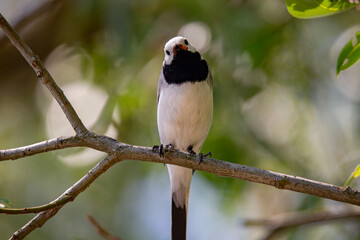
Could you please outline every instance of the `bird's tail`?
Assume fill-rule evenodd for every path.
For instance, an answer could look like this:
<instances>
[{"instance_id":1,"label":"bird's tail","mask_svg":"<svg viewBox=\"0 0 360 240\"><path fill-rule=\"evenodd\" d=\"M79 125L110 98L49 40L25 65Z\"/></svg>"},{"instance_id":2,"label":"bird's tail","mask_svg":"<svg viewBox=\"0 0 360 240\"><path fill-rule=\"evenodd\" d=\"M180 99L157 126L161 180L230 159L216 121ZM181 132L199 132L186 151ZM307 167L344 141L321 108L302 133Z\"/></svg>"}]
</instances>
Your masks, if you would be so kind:
<instances>
[{"instance_id":1,"label":"bird's tail","mask_svg":"<svg viewBox=\"0 0 360 240\"><path fill-rule=\"evenodd\" d=\"M182 206L177 207L174 201L174 199L172 199L172 225L171 232L172 240L185 240L186 238L186 234L187 216L187 208L184 206L180 207Z\"/></svg>"},{"instance_id":2,"label":"bird's tail","mask_svg":"<svg viewBox=\"0 0 360 240\"><path fill-rule=\"evenodd\" d=\"M170 177L172 192L172 240L186 240L186 235L187 215L190 186L192 175L192 169L172 165L168 165L168 168Z\"/></svg>"}]
</instances>

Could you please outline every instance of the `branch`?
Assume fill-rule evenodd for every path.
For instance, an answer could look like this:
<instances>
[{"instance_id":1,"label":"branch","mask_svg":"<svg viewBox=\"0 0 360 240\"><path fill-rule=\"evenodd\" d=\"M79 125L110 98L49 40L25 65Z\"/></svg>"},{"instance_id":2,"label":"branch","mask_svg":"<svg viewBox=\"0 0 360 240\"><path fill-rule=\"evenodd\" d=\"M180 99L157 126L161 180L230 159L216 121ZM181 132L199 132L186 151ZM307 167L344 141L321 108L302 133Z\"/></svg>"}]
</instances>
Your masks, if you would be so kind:
<instances>
[{"instance_id":1,"label":"branch","mask_svg":"<svg viewBox=\"0 0 360 240\"><path fill-rule=\"evenodd\" d=\"M0 161L11 160L13 160L45 152L62 149L72 147L76 147L81 146L82 140L78 137L74 136L76 137L61 137L54 139L52 139L45 141L22 147L4 150L0 150Z\"/></svg>"},{"instance_id":2,"label":"branch","mask_svg":"<svg viewBox=\"0 0 360 240\"><path fill-rule=\"evenodd\" d=\"M111 149L111 155L100 162L81 179L71 187L57 199L51 203L55 202L67 195L71 199L63 204L72 201L94 181L98 177L109 169L113 165L122 160L136 160L160 163L171 164L208 172L223 177L230 177L248 181L260 183L276 187L277 188L290 190L348 203L360 206L360 193L348 187L342 187L298 177L274 172L248 166L231 163L205 157L199 166L197 157L188 154L180 151L172 151L165 153L165 157L161 157L150 148L130 145L119 142L109 137L88 133L82 140L84 145L89 147L107 152ZM40 227L58 211L63 205L53 208L55 209L48 210L39 214L23 227L14 234L12 239L22 239L33 230Z\"/></svg>"},{"instance_id":3,"label":"branch","mask_svg":"<svg viewBox=\"0 0 360 240\"><path fill-rule=\"evenodd\" d=\"M138 146L129 145L118 141L109 137L90 132L85 136L77 141L77 145L92 148L113 155L117 157L116 161L123 160L136 160L159 163L172 164L210 173L223 177L229 177L247 181L269 185L281 189L289 190L334 200L360 206L360 192L349 187L338 186L330 184L289 175L249 166L242 165L209 158L204 158L200 165L196 156L190 156L186 153L181 151L170 151L166 153L164 158L161 158L158 153L153 152L151 148ZM1 161L4 156L0 154L0 161ZM48 149L49 151L54 149ZM104 172L106 170L100 170Z\"/></svg>"},{"instance_id":4,"label":"branch","mask_svg":"<svg viewBox=\"0 0 360 240\"><path fill-rule=\"evenodd\" d=\"M354 218L360 218L360 210L351 210L353 211L346 210L348 211L338 212L325 211L317 212L300 212L292 213L280 216L271 217L270 219L260 220L246 220L244 224L248 226L264 226L270 229L269 233L262 240L269 240L273 238L282 231L289 228L316 223L331 221L340 220L350 220Z\"/></svg>"},{"instance_id":5,"label":"branch","mask_svg":"<svg viewBox=\"0 0 360 240\"><path fill-rule=\"evenodd\" d=\"M15 232L9 240L18 240L23 239L30 233L37 228L39 228L43 226L43 224L45 224L47 220L54 216L59 211L60 207L52 209L39 213L37 216L27 223L21 228Z\"/></svg>"},{"instance_id":6,"label":"branch","mask_svg":"<svg viewBox=\"0 0 360 240\"><path fill-rule=\"evenodd\" d=\"M65 204L66 203L70 200L69 196L65 196L62 198L47 204L40 206L35 207L23 208L18 209L16 208L0 208L0 213L7 214L15 215L16 214L20 214L37 213L42 212L46 210L53 209Z\"/></svg>"},{"instance_id":7,"label":"branch","mask_svg":"<svg viewBox=\"0 0 360 240\"><path fill-rule=\"evenodd\" d=\"M93 216L89 215L87 215L87 217L89 221L96 229L99 235L103 237L104 239L111 240L121 240L121 238L114 236L107 232L96 220Z\"/></svg>"},{"instance_id":8,"label":"branch","mask_svg":"<svg viewBox=\"0 0 360 240\"><path fill-rule=\"evenodd\" d=\"M9 239L13 240L18 239L23 239L30 233L37 228L41 227L44 223L52 217L67 203L74 200L77 196L87 188L88 188L90 184L94 181L102 174L112 166L120 160L114 155L107 157L90 170L90 171L77 182L67 190L63 194L50 203L55 203L61 201L61 199L67 198L68 200L63 202L63 204L56 207L52 209L44 211L35 216L34 218L21 228L13 234L13 236Z\"/></svg>"},{"instance_id":9,"label":"branch","mask_svg":"<svg viewBox=\"0 0 360 240\"><path fill-rule=\"evenodd\" d=\"M307 179L257 168L223 161L209 158L204 158L200 165L198 163L197 157L191 157L188 153L177 151L167 153L166 158L162 159L156 154L151 154L151 149L147 148L122 144L122 147L116 151L118 158L125 160L125 159L172 164L210 173L223 177L229 177L247 181L269 185L278 188L303 193L309 194L320 197L353 204L360 206L360 192L349 187L344 187Z\"/></svg>"},{"instance_id":10,"label":"branch","mask_svg":"<svg viewBox=\"0 0 360 240\"><path fill-rule=\"evenodd\" d=\"M59 104L70 123L78 136L82 137L88 132L69 101L52 77L45 67L40 59L29 47L17 33L9 24L5 18L0 13L0 27L4 32L11 42L18 50L26 60L33 69L39 79L48 89Z\"/></svg>"}]
</instances>

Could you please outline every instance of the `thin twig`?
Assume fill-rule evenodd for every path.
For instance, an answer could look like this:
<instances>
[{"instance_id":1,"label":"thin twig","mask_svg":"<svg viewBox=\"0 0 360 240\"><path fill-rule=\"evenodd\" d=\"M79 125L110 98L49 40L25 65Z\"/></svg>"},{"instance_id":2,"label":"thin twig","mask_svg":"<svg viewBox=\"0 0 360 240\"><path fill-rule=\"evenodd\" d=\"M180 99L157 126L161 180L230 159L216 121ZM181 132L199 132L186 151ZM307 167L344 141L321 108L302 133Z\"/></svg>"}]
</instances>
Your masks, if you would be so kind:
<instances>
[{"instance_id":1,"label":"thin twig","mask_svg":"<svg viewBox=\"0 0 360 240\"><path fill-rule=\"evenodd\" d=\"M52 139L45 141L26 146L11 149L1 150L0 151L0 161L11 160L13 160L41 153L57 150L72 147L77 147L82 146L81 142L83 142L80 137L75 136L73 137L63 137Z\"/></svg>"},{"instance_id":2,"label":"thin twig","mask_svg":"<svg viewBox=\"0 0 360 240\"><path fill-rule=\"evenodd\" d=\"M313 212L298 212L282 215L278 215L269 219L261 220L247 220L243 223L247 226L263 226L269 229L269 231L263 239L264 240L271 240L281 232L289 228L305 225L317 223L324 223L330 221L347 220L360 219L360 210L348 210L340 212L325 211Z\"/></svg>"},{"instance_id":3,"label":"thin twig","mask_svg":"<svg viewBox=\"0 0 360 240\"><path fill-rule=\"evenodd\" d=\"M48 89L59 104L73 128L78 136L82 137L88 132L69 101L52 77L45 67L40 59L29 47L24 41L17 33L9 24L5 18L0 13L0 27L4 32L11 42L18 50L26 60L33 69L39 79Z\"/></svg>"},{"instance_id":4,"label":"thin twig","mask_svg":"<svg viewBox=\"0 0 360 240\"><path fill-rule=\"evenodd\" d=\"M44 211L40 213L34 218L23 226L23 227L16 231L9 240L19 240L23 239L29 234L37 228L38 228L42 227L45 223L57 213L61 207L60 205L59 207Z\"/></svg>"},{"instance_id":5,"label":"thin twig","mask_svg":"<svg viewBox=\"0 0 360 240\"><path fill-rule=\"evenodd\" d=\"M347 211L336 212L332 211L304 212L293 212L285 214L276 215L268 219L252 220L248 219L244 221L244 225L249 226L262 226L270 228L289 227L315 223L318 222L347 219L348 218L356 218L360 217L360 210L345 210Z\"/></svg>"},{"instance_id":6,"label":"thin twig","mask_svg":"<svg viewBox=\"0 0 360 240\"><path fill-rule=\"evenodd\" d=\"M49 210L44 211L35 216L35 217L20 229L14 233L10 239L13 240L24 239L26 236L37 228L41 227L45 222L55 215L57 211L70 201L72 201L82 192L89 187L92 182L93 182L102 174L112 166L118 162L119 162L115 155L112 155L107 157L101 161L95 166L84 176L77 182L67 190L60 196L51 203L56 202L66 197L66 198L70 199L62 205Z\"/></svg>"},{"instance_id":7,"label":"thin twig","mask_svg":"<svg viewBox=\"0 0 360 240\"><path fill-rule=\"evenodd\" d=\"M64 196L64 197L50 203L35 207L21 208L0 208L0 213L5 214L11 215L20 214L37 213L42 212L46 210L53 209L65 204L70 200L69 196Z\"/></svg>"},{"instance_id":8,"label":"thin twig","mask_svg":"<svg viewBox=\"0 0 360 240\"><path fill-rule=\"evenodd\" d=\"M110 240L121 240L121 238L117 237L112 235L101 226L96 220L93 216L89 215L87 215L87 218L91 224L95 227L99 235L105 239Z\"/></svg>"}]
</instances>

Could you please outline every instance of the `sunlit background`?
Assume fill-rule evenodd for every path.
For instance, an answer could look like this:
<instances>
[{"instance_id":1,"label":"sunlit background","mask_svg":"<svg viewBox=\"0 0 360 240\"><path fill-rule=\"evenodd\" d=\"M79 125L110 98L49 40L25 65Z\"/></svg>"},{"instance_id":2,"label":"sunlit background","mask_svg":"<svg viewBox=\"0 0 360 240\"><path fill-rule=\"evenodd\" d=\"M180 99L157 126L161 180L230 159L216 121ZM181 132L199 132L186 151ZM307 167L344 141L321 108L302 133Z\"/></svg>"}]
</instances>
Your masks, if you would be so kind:
<instances>
[{"instance_id":1,"label":"sunlit background","mask_svg":"<svg viewBox=\"0 0 360 240\"><path fill-rule=\"evenodd\" d=\"M214 116L211 129L202 151L211 151L214 158L304 177L339 185L343 184L360 159L360 65L358 64L336 76L335 69L337 57L344 44L360 30L359 13L353 10L331 17L309 20L294 19L288 14L283 0L219 1L183 0L179 1L81 0L0 0L0 11L20 33L33 50L43 59L50 72L68 97L87 127L98 133L107 135L129 144L152 146L159 143L156 122L156 99L157 83L163 59L163 47L167 40L176 35L184 35L208 61L214 78ZM162 240L170 239L170 189L167 169L163 165L131 161L125 161L113 167L96 181L73 202L68 204L52 219L29 235L29 239L102 239L85 217L89 213L112 234L127 240L133 239ZM291 212L328 210L339 211L350 206L332 201L237 180L222 178L196 171L192 183L188 222L188 239L246 239L253 240L261 239L267 232L267 228L243 226L244 219L262 219ZM12 148L74 133L58 105L19 54L0 32L0 149ZM0 198L10 199L13 207L24 207L42 205L54 199L78 180L106 155L89 149L69 149L0 163ZM359 221L348 221L305 226L285 231L279 239L360 239ZM35 215L0 215L0 239L6 239ZM352 187L359 187L359 182L353 182Z\"/></svg>"}]
</instances>

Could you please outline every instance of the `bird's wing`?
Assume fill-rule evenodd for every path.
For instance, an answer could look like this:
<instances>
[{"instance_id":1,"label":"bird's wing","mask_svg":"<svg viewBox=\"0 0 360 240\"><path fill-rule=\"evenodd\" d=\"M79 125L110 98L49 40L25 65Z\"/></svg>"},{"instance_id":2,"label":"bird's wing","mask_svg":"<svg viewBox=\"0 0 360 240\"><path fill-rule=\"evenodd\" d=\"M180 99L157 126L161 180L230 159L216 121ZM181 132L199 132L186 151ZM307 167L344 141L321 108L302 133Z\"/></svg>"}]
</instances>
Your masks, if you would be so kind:
<instances>
[{"instance_id":1,"label":"bird's wing","mask_svg":"<svg viewBox=\"0 0 360 240\"><path fill-rule=\"evenodd\" d=\"M206 62L208 66L208 75L206 80L213 90L213 80L210 68L207 62Z\"/></svg>"},{"instance_id":2,"label":"bird's wing","mask_svg":"<svg viewBox=\"0 0 360 240\"><path fill-rule=\"evenodd\" d=\"M163 73L163 71L162 69L159 77L158 85L157 94L157 103L158 105L159 101L160 94L162 90L166 85L167 84Z\"/></svg>"}]
</instances>

